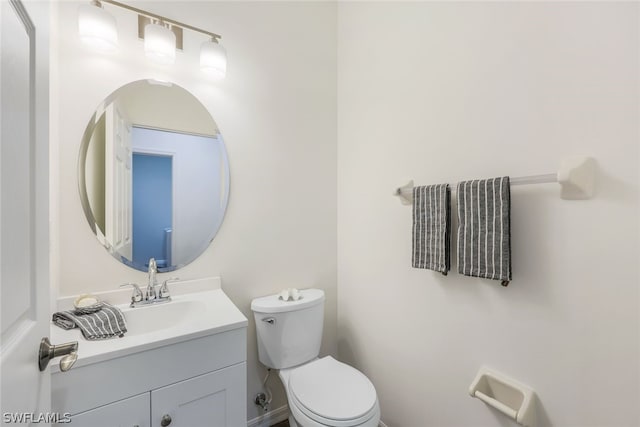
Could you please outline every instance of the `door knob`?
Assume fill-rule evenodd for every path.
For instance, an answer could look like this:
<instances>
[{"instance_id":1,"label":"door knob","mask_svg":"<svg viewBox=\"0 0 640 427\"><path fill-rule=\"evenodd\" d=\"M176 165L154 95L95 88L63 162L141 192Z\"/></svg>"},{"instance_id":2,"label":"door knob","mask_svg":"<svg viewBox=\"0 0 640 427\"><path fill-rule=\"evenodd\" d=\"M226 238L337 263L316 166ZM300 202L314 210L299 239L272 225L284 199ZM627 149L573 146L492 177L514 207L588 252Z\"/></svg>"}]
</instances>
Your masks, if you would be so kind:
<instances>
[{"instance_id":1,"label":"door knob","mask_svg":"<svg viewBox=\"0 0 640 427\"><path fill-rule=\"evenodd\" d=\"M77 360L78 342L76 341L58 345L52 345L47 337L43 337L41 341L39 349L39 355L38 359L40 371L44 371L48 365L49 361L53 358L63 356L60 362L60 370L64 372L69 370Z\"/></svg>"},{"instance_id":2,"label":"door knob","mask_svg":"<svg viewBox=\"0 0 640 427\"><path fill-rule=\"evenodd\" d=\"M170 425L172 421L172 419L170 415L169 414L165 414L162 418L160 423L162 427L166 427Z\"/></svg>"}]
</instances>

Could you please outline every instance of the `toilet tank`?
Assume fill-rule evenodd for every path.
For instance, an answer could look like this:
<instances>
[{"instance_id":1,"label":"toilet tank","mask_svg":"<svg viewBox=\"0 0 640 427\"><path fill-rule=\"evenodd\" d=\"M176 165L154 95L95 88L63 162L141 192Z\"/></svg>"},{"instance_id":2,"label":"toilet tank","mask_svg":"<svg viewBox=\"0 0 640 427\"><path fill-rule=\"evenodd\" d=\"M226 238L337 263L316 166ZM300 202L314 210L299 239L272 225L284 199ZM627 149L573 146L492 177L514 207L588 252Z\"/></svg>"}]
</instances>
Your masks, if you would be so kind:
<instances>
[{"instance_id":1,"label":"toilet tank","mask_svg":"<svg viewBox=\"0 0 640 427\"><path fill-rule=\"evenodd\" d=\"M320 349L323 327L324 301L324 291L317 289L300 290L301 299L294 301L283 301L277 294L254 299L251 304L256 325L259 359L262 364L274 369L281 369L300 365L317 357Z\"/></svg>"}]
</instances>

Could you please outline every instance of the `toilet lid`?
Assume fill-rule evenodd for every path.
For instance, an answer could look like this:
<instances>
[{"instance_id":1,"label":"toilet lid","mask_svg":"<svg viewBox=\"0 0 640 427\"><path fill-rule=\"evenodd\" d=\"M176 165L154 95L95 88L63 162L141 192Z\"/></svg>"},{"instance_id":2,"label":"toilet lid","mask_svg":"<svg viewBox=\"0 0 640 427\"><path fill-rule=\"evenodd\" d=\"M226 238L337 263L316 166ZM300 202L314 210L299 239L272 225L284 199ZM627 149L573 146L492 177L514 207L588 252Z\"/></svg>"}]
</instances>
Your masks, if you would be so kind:
<instances>
[{"instance_id":1,"label":"toilet lid","mask_svg":"<svg viewBox=\"0 0 640 427\"><path fill-rule=\"evenodd\" d=\"M306 414L314 418L314 414L327 420L344 421L368 418L377 401L375 388L369 379L359 371L328 356L293 370L289 380L289 387L298 402L302 405L301 410L307 409Z\"/></svg>"}]
</instances>

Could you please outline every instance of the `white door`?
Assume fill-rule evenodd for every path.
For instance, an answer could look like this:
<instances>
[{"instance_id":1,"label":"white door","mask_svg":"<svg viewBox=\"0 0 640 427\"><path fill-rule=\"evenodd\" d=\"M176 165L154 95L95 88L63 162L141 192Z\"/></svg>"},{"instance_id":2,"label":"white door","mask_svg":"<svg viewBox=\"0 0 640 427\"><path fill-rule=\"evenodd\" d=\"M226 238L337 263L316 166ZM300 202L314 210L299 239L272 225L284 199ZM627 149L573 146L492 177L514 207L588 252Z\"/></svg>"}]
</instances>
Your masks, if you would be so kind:
<instances>
[{"instance_id":1,"label":"white door","mask_svg":"<svg viewBox=\"0 0 640 427\"><path fill-rule=\"evenodd\" d=\"M49 2L2 0L0 4L0 280L0 395L2 423L22 423L47 412L50 405L50 377L48 371L40 372L37 359L40 340L49 333L49 208L48 173L49 169L48 132L49 99L48 94Z\"/></svg>"},{"instance_id":2,"label":"white door","mask_svg":"<svg viewBox=\"0 0 640 427\"><path fill-rule=\"evenodd\" d=\"M130 261L132 260L132 157L131 126L121 108L114 102L105 108L105 230L106 238L111 250Z\"/></svg>"}]
</instances>

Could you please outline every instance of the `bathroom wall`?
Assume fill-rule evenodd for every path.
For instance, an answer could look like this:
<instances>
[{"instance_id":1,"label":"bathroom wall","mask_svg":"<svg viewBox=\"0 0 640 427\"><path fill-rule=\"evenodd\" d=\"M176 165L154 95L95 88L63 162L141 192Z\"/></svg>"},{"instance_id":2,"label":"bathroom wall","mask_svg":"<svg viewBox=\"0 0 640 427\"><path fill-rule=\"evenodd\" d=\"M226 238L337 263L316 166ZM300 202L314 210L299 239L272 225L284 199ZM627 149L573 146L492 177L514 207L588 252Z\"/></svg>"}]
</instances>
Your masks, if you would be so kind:
<instances>
[{"instance_id":1,"label":"bathroom wall","mask_svg":"<svg viewBox=\"0 0 640 427\"><path fill-rule=\"evenodd\" d=\"M639 7L638 3L518 2L374 2L345 2L338 5L338 339L339 355L363 370L377 386L384 421L389 427L432 426L515 426L468 394L468 388L479 367L485 364L534 387L542 403L538 415L539 426L636 426L640 424L638 249L639 83ZM418 185L504 175L521 176L554 172L564 157L583 154L596 157L599 168L596 198L586 201L562 201L556 184L512 188L513 281L506 289L496 282L459 276L454 260L449 276L411 268L411 209L392 196L392 190L413 178Z\"/></svg>"},{"instance_id":2,"label":"bathroom wall","mask_svg":"<svg viewBox=\"0 0 640 427\"><path fill-rule=\"evenodd\" d=\"M108 255L87 226L78 195L76 174L78 150L85 127L97 105L115 89L133 80L152 78L171 80L195 94L210 111L225 140L230 163L230 199L224 223L212 244L200 258L177 273L183 279L221 275L224 290L248 318L248 419L262 414L252 403L266 371L257 360L255 330L250 309L250 299L291 287L320 287L327 293L323 354L336 354L336 113L336 5L331 3L225 2L129 2L136 6L222 34L228 53L228 77L218 82L207 79L198 69L198 45L204 40L185 32L192 49L178 52L175 66L155 66L144 58L142 42L136 39L136 16L105 5L119 21L120 51L113 55L101 55L83 46L77 36L77 2L55 2L53 20L51 112L52 278L55 296L114 289L122 282L145 282L147 274L127 268ZM278 379L272 376L269 382L274 392L273 409L287 403Z\"/></svg>"}]
</instances>

